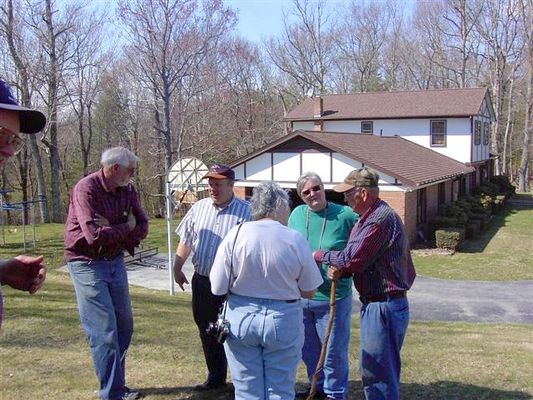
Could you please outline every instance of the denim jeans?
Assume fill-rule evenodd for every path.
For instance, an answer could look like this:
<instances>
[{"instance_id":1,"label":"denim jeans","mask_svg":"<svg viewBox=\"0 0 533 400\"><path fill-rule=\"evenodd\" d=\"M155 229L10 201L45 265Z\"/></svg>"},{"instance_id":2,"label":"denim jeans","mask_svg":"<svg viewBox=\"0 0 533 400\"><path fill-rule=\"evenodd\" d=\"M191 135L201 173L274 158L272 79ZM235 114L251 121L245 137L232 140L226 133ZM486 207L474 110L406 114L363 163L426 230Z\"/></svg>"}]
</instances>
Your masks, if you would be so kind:
<instances>
[{"instance_id":1,"label":"denim jeans","mask_svg":"<svg viewBox=\"0 0 533 400\"><path fill-rule=\"evenodd\" d=\"M322 390L331 397L337 399L344 399L348 389L349 364L348 355L351 321L352 295L336 301L335 315L322 371L318 374L317 389ZM302 358L306 366L309 383L312 380L320 355L330 315L330 308L329 301L319 301L303 299L303 318L305 330L305 339L302 351Z\"/></svg>"},{"instance_id":2,"label":"denim jeans","mask_svg":"<svg viewBox=\"0 0 533 400\"><path fill-rule=\"evenodd\" d=\"M119 399L125 394L125 358L133 332L133 322L126 269L122 256L110 261L79 261L69 262L68 266L75 289L81 323L87 337L97 377L100 383L100 397L104 400L112 400Z\"/></svg>"},{"instance_id":3,"label":"denim jeans","mask_svg":"<svg viewBox=\"0 0 533 400\"><path fill-rule=\"evenodd\" d=\"M400 373L401 365L400 352L409 322L409 306L408 301L406 297L387 301L364 304L361 309L360 338L360 355L362 380L366 400L398 400L400 396Z\"/></svg>"},{"instance_id":4,"label":"denim jeans","mask_svg":"<svg viewBox=\"0 0 533 400\"><path fill-rule=\"evenodd\" d=\"M230 324L230 333L224 345L235 390L235 400L293 400L297 366L300 359L303 340L302 307L300 301L289 303L282 300L273 300L234 295L228 297L228 307L226 318Z\"/></svg>"}]
</instances>

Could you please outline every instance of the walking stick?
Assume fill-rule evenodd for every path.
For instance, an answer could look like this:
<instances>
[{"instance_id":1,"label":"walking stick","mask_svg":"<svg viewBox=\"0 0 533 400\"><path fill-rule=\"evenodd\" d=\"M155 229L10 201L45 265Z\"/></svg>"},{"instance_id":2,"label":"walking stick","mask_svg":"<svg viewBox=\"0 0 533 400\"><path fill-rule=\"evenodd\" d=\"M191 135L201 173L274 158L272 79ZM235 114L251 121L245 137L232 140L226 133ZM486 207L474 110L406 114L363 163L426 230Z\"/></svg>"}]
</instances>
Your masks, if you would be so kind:
<instances>
[{"instance_id":1,"label":"walking stick","mask_svg":"<svg viewBox=\"0 0 533 400\"><path fill-rule=\"evenodd\" d=\"M331 332L335 315L336 297L336 280L332 280L331 284L330 293L330 314L327 327L322 346L320 356L312 378L311 387L308 396L305 400L313 400L316 392L316 387L319 373L323 368L325 358L329 339Z\"/></svg>"}]
</instances>

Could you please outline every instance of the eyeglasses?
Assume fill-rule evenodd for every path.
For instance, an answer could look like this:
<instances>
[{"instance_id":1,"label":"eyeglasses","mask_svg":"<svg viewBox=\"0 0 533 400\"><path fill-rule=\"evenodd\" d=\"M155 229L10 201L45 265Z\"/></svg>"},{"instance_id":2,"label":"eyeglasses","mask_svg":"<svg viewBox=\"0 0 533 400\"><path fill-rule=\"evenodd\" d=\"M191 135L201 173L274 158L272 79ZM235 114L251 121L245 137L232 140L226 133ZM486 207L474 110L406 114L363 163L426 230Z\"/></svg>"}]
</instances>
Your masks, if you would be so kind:
<instances>
[{"instance_id":1,"label":"eyeglasses","mask_svg":"<svg viewBox=\"0 0 533 400\"><path fill-rule=\"evenodd\" d=\"M0 127L0 146L11 146L13 150L13 155L18 154L23 148L26 142L18 134L4 127Z\"/></svg>"},{"instance_id":2,"label":"eyeglasses","mask_svg":"<svg viewBox=\"0 0 533 400\"><path fill-rule=\"evenodd\" d=\"M320 185L316 185L308 189L304 190L301 192L303 196L307 197L308 196L309 196L311 192L315 192L314 193L321 191L322 189Z\"/></svg>"},{"instance_id":3,"label":"eyeglasses","mask_svg":"<svg viewBox=\"0 0 533 400\"><path fill-rule=\"evenodd\" d=\"M361 187L355 187L343 193L344 198L345 200L357 192L359 190L363 188Z\"/></svg>"},{"instance_id":4,"label":"eyeglasses","mask_svg":"<svg viewBox=\"0 0 533 400\"><path fill-rule=\"evenodd\" d=\"M123 169L127 171L128 175L131 176L135 173L136 167L129 167L123 166L119 164L119 166L123 168Z\"/></svg>"}]
</instances>

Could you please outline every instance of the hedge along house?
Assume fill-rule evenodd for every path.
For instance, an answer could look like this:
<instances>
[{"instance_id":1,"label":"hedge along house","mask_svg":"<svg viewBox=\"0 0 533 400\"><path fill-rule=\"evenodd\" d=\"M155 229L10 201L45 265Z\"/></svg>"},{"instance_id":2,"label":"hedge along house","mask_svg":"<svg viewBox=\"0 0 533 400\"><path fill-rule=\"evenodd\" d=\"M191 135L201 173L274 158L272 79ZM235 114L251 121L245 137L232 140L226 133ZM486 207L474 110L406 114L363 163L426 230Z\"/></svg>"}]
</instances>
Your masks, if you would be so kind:
<instances>
[{"instance_id":1,"label":"hedge along house","mask_svg":"<svg viewBox=\"0 0 533 400\"><path fill-rule=\"evenodd\" d=\"M423 146L398 136L379 136L371 134L360 134L307 131L296 131L236 161L232 165L236 173L235 193L242 198L250 196L254 187L264 180L274 180L284 188L293 189L292 198L297 199L295 190L297 178L304 172L313 171L320 175L324 183L329 199L342 203L342 197L330 190L336 184L342 181L351 170L365 166L375 169L380 175L380 197L389 203L403 219L411 242L415 242L425 230L428 219L437 213L440 205L450 202L456 198L461 189L460 183L464 176L473 173L475 169Z\"/></svg>"}]
</instances>

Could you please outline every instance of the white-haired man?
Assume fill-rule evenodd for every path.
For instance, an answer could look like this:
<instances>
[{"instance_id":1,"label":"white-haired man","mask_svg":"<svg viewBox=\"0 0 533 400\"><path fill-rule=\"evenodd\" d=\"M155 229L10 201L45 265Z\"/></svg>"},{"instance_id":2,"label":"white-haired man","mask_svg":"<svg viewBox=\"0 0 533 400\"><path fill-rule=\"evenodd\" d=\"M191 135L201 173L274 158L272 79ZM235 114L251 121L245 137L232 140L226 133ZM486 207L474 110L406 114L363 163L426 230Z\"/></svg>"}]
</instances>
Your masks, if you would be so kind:
<instances>
[{"instance_id":1,"label":"white-haired man","mask_svg":"<svg viewBox=\"0 0 533 400\"><path fill-rule=\"evenodd\" d=\"M140 204L139 196L130 181L139 160L137 156L124 147L116 147L104 151L101 158L101 169L81 179L74 188L71 194L68 215L65 227L65 256L76 294L81 323L88 339L97 377L100 383L100 396L102 400L135 399L141 397L138 392L129 390L125 384L125 358L133 332L133 322L125 263L123 255L125 250L132 254L135 248L148 233L148 220Z\"/></svg>"}]
</instances>

